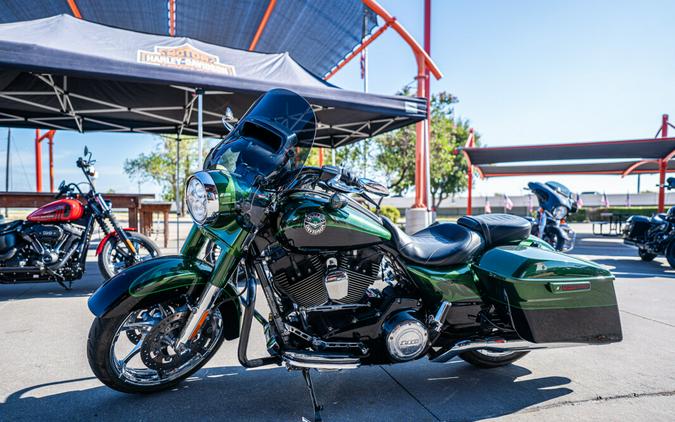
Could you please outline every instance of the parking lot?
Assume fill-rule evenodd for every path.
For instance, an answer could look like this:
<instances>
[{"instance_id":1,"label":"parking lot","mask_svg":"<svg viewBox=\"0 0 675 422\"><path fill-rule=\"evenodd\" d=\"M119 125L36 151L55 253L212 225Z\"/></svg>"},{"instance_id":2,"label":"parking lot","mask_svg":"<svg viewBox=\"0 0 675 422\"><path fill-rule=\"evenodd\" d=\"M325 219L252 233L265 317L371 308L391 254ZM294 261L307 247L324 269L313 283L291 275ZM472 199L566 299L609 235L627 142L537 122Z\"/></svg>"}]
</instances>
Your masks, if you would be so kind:
<instances>
[{"instance_id":1,"label":"parking lot","mask_svg":"<svg viewBox=\"0 0 675 422\"><path fill-rule=\"evenodd\" d=\"M367 367L352 371L315 374L314 379L320 401L324 404L324 421L397 420L433 421L476 420L675 420L675 273L661 257L650 263L641 262L633 248L622 245L619 238L600 238L580 234L574 253L610 267L617 277L616 289L620 304L624 341L614 345L533 352L512 366L489 370L477 369L457 359L443 365L423 360L403 365ZM208 366L174 390L150 396L132 396L116 392L102 385L93 377L86 360L85 342L92 317L85 302L101 281L95 262L90 261L85 279L75 283L72 291L65 291L55 284L0 285L0 421L29 420L244 420L290 421L312 416L310 401L301 374L276 367L247 371L238 366L235 342L226 343ZM250 352L252 356L265 350L258 336Z\"/></svg>"}]
</instances>

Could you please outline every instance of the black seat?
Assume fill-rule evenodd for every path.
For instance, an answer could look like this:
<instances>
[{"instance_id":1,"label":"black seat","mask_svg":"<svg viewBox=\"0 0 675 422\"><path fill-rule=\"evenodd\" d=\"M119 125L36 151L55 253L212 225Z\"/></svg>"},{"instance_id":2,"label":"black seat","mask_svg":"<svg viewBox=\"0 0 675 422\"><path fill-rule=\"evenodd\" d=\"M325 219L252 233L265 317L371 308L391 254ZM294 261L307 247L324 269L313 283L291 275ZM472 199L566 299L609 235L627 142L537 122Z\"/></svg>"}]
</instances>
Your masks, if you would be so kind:
<instances>
[{"instance_id":1,"label":"black seat","mask_svg":"<svg viewBox=\"0 0 675 422\"><path fill-rule=\"evenodd\" d=\"M456 222L460 225L480 234L483 238L487 247L493 247L523 240L529 237L531 230L531 223L524 218L508 214L486 214L474 216L463 216Z\"/></svg>"},{"instance_id":2,"label":"black seat","mask_svg":"<svg viewBox=\"0 0 675 422\"><path fill-rule=\"evenodd\" d=\"M17 228L23 223L22 220L16 220L6 223L0 223L0 233L6 232L7 231L11 231Z\"/></svg>"},{"instance_id":3,"label":"black seat","mask_svg":"<svg viewBox=\"0 0 675 422\"><path fill-rule=\"evenodd\" d=\"M479 235L474 232L456 224L449 223L435 224L420 231L411 236L407 235L388 219L382 218L384 224L392 234L392 240L400 254L407 260L417 264L442 267L467 262L477 253L482 250L483 242Z\"/></svg>"}]
</instances>

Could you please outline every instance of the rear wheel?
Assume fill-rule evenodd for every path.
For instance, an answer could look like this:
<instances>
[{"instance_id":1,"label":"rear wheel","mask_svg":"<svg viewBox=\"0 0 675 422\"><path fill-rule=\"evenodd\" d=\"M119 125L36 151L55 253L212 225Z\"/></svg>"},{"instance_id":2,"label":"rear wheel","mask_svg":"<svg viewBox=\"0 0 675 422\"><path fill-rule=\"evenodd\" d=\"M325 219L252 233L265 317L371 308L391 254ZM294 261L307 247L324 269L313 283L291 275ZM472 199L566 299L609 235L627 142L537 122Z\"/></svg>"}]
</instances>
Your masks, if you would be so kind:
<instances>
[{"instance_id":1,"label":"rear wheel","mask_svg":"<svg viewBox=\"0 0 675 422\"><path fill-rule=\"evenodd\" d=\"M121 242L116 236L111 236L104 245L98 257L98 267L105 280L109 279L119 272L137 263L156 257L160 255L160 250L156 243L146 236L140 233L134 232L126 232L127 236L133 245L137 252L136 259L130 258L128 247Z\"/></svg>"},{"instance_id":2,"label":"rear wheel","mask_svg":"<svg viewBox=\"0 0 675 422\"><path fill-rule=\"evenodd\" d=\"M562 251L564 248L565 239L558 232L554 230L546 230L543 239L557 251Z\"/></svg>"},{"instance_id":3,"label":"rear wheel","mask_svg":"<svg viewBox=\"0 0 675 422\"><path fill-rule=\"evenodd\" d=\"M481 349L463 353L459 355L460 358L469 363L477 367L486 369L504 366L515 362L530 352L493 351L485 349Z\"/></svg>"},{"instance_id":4,"label":"rear wheel","mask_svg":"<svg viewBox=\"0 0 675 422\"><path fill-rule=\"evenodd\" d=\"M671 267L675 269L675 242L673 242L667 247L666 252L666 257L668 262Z\"/></svg>"},{"instance_id":5,"label":"rear wheel","mask_svg":"<svg viewBox=\"0 0 675 422\"><path fill-rule=\"evenodd\" d=\"M644 249L640 249L639 248L638 253L641 259L646 262L651 262L656 256L656 254L650 253L646 250Z\"/></svg>"},{"instance_id":6,"label":"rear wheel","mask_svg":"<svg viewBox=\"0 0 675 422\"><path fill-rule=\"evenodd\" d=\"M223 318L218 308L211 312L196 337L188 343L188 349L180 354L174 347L186 322L189 312L186 304L164 303L149 306L115 318L96 318L90 329L87 346L87 354L90 367L99 380L113 389L127 393L151 393L161 391L172 387L198 370L214 355L224 340Z\"/></svg>"}]
</instances>

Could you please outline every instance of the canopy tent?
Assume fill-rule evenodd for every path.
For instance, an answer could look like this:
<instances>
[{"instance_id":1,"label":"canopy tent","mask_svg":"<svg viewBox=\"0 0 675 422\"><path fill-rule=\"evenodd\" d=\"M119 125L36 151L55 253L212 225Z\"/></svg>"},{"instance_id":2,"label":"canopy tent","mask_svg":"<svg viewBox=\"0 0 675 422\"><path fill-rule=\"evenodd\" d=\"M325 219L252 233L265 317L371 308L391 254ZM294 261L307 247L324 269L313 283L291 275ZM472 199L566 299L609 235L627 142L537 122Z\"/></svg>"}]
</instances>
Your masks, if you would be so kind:
<instances>
[{"instance_id":1,"label":"canopy tent","mask_svg":"<svg viewBox=\"0 0 675 422\"><path fill-rule=\"evenodd\" d=\"M217 45L266 53L289 52L292 58L314 75L324 76L343 58L359 44L366 34L370 33L377 24L376 14L360 0L222 0L218 1L192 0L185 2L174 0L4 0L0 13L0 23L32 20L62 14L69 14L88 21L135 31L167 36L186 37Z\"/></svg>"},{"instance_id":2,"label":"canopy tent","mask_svg":"<svg viewBox=\"0 0 675 422\"><path fill-rule=\"evenodd\" d=\"M0 123L6 126L21 127L43 127L83 131L133 132L194 134L198 132L198 116L193 111L200 96L191 94L204 92L204 134L217 137L226 134L219 118L228 105L240 117L257 96L276 86L291 89L309 100L315 108L320 123L315 145L337 147L421 120L426 117L426 101L418 98L376 95L341 90L307 72L287 54L264 54L231 49L184 38L153 35L119 29L61 15L32 21L0 25Z\"/></svg>"},{"instance_id":3,"label":"canopy tent","mask_svg":"<svg viewBox=\"0 0 675 422\"><path fill-rule=\"evenodd\" d=\"M474 139L472 131L466 146L460 149L467 159L470 168L469 177L467 211L471 213L472 184L471 179L474 168L483 178L498 177L546 175L619 175L659 173L660 181L658 209L663 212L665 199L664 187L666 171L675 170L675 165L669 162L675 155L675 138L668 138L668 128L673 127L668 121L668 115L663 115L661 128L658 133L659 138L597 142L550 144L479 148L474 146ZM567 160L577 160L577 162L527 164L533 162L551 161ZM497 165L501 163L516 163L518 164Z\"/></svg>"}]
</instances>

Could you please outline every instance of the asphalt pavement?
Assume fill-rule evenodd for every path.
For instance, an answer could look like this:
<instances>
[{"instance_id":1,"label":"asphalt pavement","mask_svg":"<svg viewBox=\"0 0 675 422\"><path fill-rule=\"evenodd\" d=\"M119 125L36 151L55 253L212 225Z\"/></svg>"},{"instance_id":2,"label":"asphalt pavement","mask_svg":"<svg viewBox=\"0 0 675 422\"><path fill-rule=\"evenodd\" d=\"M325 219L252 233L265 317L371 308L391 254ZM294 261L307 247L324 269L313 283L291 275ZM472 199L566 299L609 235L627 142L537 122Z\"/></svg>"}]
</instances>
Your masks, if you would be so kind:
<instances>
[{"instance_id":1,"label":"asphalt pavement","mask_svg":"<svg viewBox=\"0 0 675 422\"><path fill-rule=\"evenodd\" d=\"M639 260L635 249L622 245L619 238L597 238L582 234L573 253L610 267L617 276L616 289L620 305L624 342L603 346L537 351L506 367L488 370L477 369L457 359L445 364L430 363L426 359L406 364L369 367L335 373L315 373L313 377L326 421L377 421L554 420L675 421L675 273L661 257L648 264ZM0 421L47 420L89 421L226 420L300 421L303 416L311 418L312 410L302 374L275 367L246 371L237 364L236 342L226 343L206 367L171 391L144 396L119 393L104 386L94 378L87 363L85 347L87 335L93 316L87 311L86 300L101 281L95 262L90 261L85 279L75 283L72 290L65 291L55 284L0 285ZM262 336L257 332L251 343L250 356L264 352Z\"/></svg>"}]
</instances>

